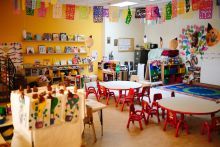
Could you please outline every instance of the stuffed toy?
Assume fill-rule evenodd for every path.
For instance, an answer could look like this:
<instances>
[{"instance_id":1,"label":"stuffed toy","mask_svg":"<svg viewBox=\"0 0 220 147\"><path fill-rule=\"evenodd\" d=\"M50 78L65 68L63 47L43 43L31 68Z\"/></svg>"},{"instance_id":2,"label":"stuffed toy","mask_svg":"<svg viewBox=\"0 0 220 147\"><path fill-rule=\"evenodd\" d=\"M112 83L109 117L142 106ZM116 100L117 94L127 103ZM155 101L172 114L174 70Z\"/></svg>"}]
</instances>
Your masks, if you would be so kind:
<instances>
[{"instance_id":1,"label":"stuffed toy","mask_svg":"<svg viewBox=\"0 0 220 147\"><path fill-rule=\"evenodd\" d=\"M212 25L208 23L207 32L206 37L206 41L208 46L213 46L217 44L220 40L220 35L219 31L211 26Z\"/></svg>"},{"instance_id":2,"label":"stuffed toy","mask_svg":"<svg viewBox=\"0 0 220 147\"><path fill-rule=\"evenodd\" d=\"M171 40L169 44L169 48L173 50L177 49L178 45L178 40L179 39L175 38Z\"/></svg>"}]
</instances>

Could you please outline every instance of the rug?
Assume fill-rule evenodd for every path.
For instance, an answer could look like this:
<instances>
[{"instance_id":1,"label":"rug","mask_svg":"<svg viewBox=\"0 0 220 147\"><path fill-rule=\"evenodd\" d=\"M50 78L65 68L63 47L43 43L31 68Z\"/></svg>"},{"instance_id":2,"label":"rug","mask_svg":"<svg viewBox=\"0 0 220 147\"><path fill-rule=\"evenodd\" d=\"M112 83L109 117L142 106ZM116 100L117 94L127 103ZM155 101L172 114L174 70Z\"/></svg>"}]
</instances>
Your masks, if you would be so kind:
<instances>
[{"instance_id":1,"label":"rug","mask_svg":"<svg viewBox=\"0 0 220 147\"><path fill-rule=\"evenodd\" d=\"M193 85L189 85L181 83L181 84L172 85L166 86L162 86L158 87L161 88L165 90L168 90L178 92L180 93L189 95L203 98L216 101L214 100L220 99L220 91L219 89L215 89L201 86Z\"/></svg>"}]
</instances>

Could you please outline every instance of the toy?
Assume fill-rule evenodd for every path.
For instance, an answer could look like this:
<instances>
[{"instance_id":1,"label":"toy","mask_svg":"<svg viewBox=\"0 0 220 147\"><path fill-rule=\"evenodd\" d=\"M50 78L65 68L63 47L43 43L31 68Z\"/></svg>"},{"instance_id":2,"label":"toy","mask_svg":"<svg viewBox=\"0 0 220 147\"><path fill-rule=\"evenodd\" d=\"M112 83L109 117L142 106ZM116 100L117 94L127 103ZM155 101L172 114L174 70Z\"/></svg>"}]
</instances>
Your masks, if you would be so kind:
<instances>
[{"instance_id":1,"label":"toy","mask_svg":"<svg viewBox=\"0 0 220 147\"><path fill-rule=\"evenodd\" d=\"M220 35L219 31L211 26L212 25L208 23L208 25L206 37L206 41L208 46L213 46L217 44L220 40Z\"/></svg>"}]
</instances>

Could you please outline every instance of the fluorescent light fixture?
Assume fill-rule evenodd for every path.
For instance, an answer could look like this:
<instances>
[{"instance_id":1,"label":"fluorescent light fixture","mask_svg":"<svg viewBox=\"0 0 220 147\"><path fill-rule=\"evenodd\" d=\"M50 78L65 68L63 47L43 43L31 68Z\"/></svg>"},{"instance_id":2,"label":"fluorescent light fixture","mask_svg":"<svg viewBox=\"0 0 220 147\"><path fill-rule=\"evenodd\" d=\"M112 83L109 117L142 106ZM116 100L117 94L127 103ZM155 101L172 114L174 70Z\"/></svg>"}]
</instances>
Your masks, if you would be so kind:
<instances>
[{"instance_id":1,"label":"fluorescent light fixture","mask_svg":"<svg viewBox=\"0 0 220 147\"><path fill-rule=\"evenodd\" d=\"M134 2L124 1L125 2L116 3L111 5L111 6L115 6L122 7L134 5L139 3Z\"/></svg>"}]
</instances>

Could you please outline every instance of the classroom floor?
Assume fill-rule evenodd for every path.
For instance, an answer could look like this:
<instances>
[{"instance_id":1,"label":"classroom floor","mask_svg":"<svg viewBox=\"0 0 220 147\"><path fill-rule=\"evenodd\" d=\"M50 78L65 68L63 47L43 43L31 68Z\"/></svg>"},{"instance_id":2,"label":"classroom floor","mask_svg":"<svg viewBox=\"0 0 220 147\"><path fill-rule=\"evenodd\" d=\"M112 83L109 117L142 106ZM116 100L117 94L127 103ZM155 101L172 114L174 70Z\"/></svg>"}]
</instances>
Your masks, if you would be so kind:
<instances>
[{"instance_id":1,"label":"classroom floor","mask_svg":"<svg viewBox=\"0 0 220 147\"><path fill-rule=\"evenodd\" d=\"M186 116L186 121L188 122L190 134L187 135L184 130L179 132L179 136L177 139L174 135L175 133L175 129L169 126L165 132L163 130L164 120L158 124L156 118L151 118L148 125L143 125L143 130L141 131L137 122L133 126L132 122L129 129L125 128L128 120L128 108L126 107L123 112L120 111L120 107L116 108L112 99L110 104L107 108L103 110L104 122L104 134L105 135L101 136L101 128L99 120L98 113L94 113L94 120L95 128L97 139L96 143L93 142L93 137L92 128L87 125L85 128L85 135L83 141L83 147L138 147L147 146L152 147L150 146L163 147L220 147L220 132L214 132L212 135L212 142L208 142L207 135L200 135L201 123L205 120L210 119L210 116ZM151 99L153 94L157 92L161 92L165 96L169 96L171 92L163 91L159 89L151 88ZM184 95L176 93L176 97L184 96L191 97ZM105 104L105 99L101 101ZM94 98L94 96L90 96L89 98ZM216 115L220 116L220 112Z\"/></svg>"}]
</instances>

